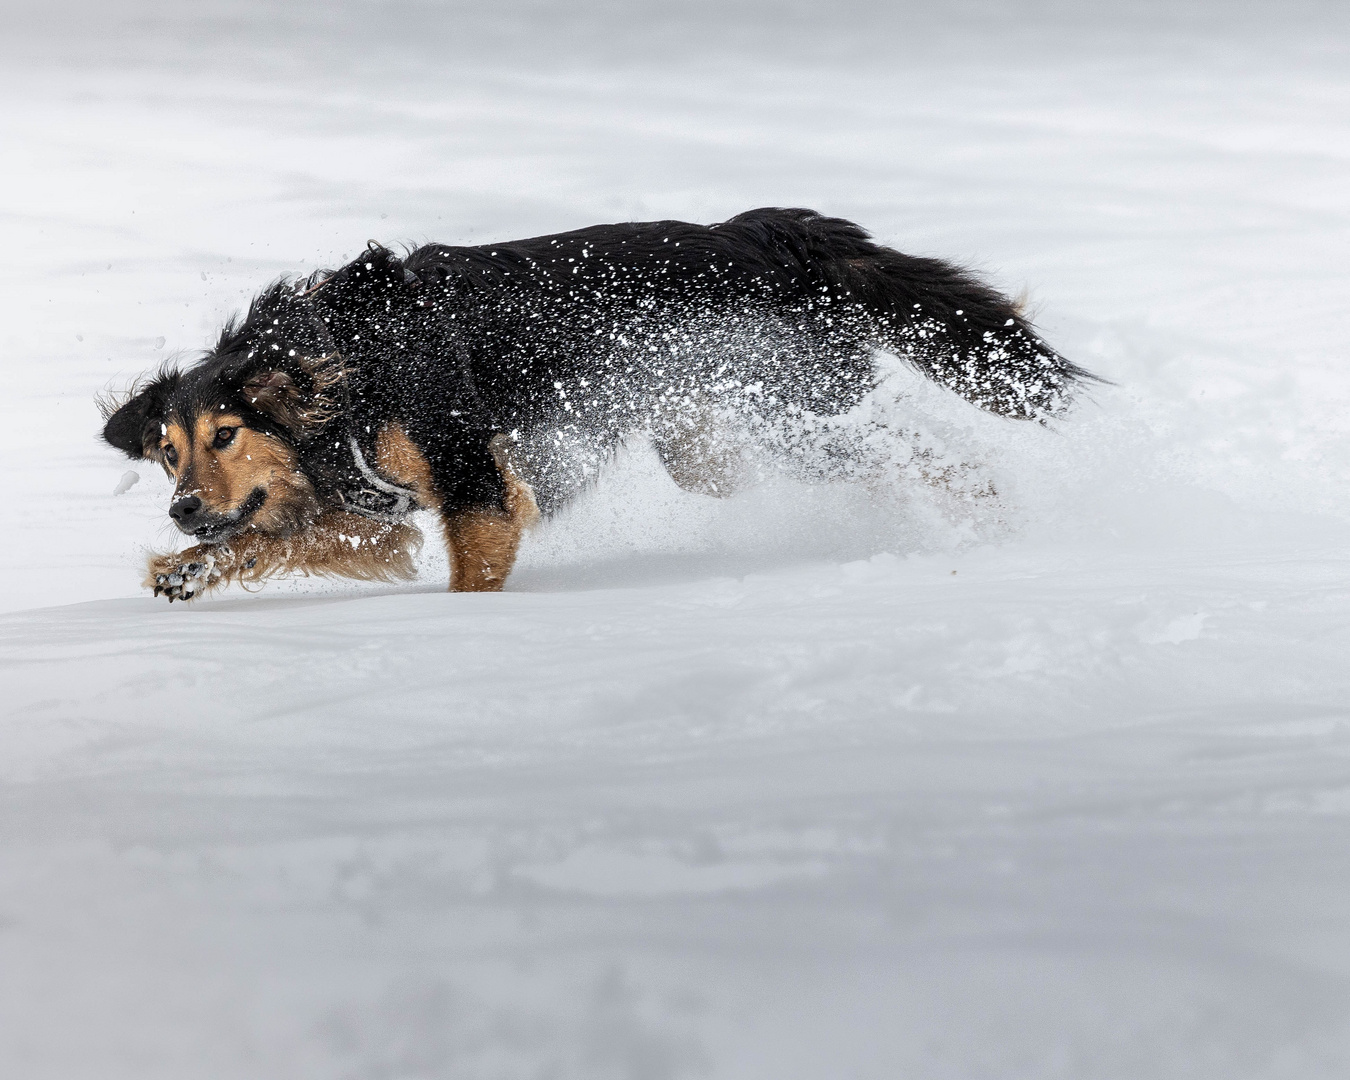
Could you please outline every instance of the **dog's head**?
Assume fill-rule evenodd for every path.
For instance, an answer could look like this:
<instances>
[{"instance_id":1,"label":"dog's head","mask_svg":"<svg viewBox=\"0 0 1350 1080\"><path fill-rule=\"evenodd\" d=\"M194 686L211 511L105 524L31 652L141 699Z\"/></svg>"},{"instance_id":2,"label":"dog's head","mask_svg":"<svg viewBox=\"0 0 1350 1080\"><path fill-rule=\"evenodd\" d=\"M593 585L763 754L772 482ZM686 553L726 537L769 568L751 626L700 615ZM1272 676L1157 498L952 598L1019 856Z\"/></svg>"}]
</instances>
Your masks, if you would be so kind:
<instances>
[{"instance_id":1,"label":"dog's head","mask_svg":"<svg viewBox=\"0 0 1350 1080\"><path fill-rule=\"evenodd\" d=\"M214 351L187 371L165 370L109 409L103 438L133 458L159 461L176 485L169 513L180 530L205 542L223 541L249 528L274 536L287 536L309 524L320 510L312 483L300 468L300 451L340 408L336 395L344 374L341 363L312 304L287 286L278 286L255 301L242 325L228 325Z\"/></svg>"}]
</instances>

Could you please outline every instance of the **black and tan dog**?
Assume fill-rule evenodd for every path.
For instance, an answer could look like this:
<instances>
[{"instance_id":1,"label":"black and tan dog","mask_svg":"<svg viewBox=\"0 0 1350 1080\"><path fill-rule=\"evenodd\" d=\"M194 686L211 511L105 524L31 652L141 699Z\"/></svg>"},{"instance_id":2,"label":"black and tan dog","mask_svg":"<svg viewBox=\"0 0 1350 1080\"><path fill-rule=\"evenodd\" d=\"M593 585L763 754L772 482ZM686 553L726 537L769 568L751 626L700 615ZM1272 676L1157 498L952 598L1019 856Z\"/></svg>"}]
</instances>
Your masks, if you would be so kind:
<instances>
[{"instance_id":1,"label":"black and tan dog","mask_svg":"<svg viewBox=\"0 0 1350 1080\"><path fill-rule=\"evenodd\" d=\"M1011 302L955 266L875 245L857 225L804 210L760 209L710 227L671 221L600 226L552 236L478 247L423 246L401 259L377 245L338 271L274 286L254 301L244 321L227 326L211 353L188 371L166 370L110 410L103 437L130 457L159 461L177 485L169 516L198 543L179 554L152 557L146 585L170 598L188 599L222 583L293 571L389 581L411 577L420 534L406 519L417 508L433 509L442 518L455 591L500 590L511 569L524 527L576 491L627 434L648 433L675 481L692 490L723 495L739 483L730 427L782 444L795 424L848 411L875 385L874 350L891 352L982 408L1013 418L1036 419L1062 411L1075 384L1092 377L1043 343Z\"/></svg>"}]
</instances>

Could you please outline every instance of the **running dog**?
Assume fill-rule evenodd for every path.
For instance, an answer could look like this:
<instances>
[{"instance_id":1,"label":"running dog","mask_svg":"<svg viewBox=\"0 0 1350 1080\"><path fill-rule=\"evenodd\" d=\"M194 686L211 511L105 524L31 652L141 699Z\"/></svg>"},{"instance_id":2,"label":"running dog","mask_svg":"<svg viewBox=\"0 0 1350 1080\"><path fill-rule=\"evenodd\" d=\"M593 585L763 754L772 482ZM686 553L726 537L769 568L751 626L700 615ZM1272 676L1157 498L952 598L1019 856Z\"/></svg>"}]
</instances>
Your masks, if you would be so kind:
<instances>
[{"instance_id":1,"label":"running dog","mask_svg":"<svg viewBox=\"0 0 1350 1080\"><path fill-rule=\"evenodd\" d=\"M187 370L165 369L107 408L104 440L133 458L158 461L176 485L168 515L196 543L181 553L151 557L145 584L157 594L186 601L224 583L298 572L390 581L413 577L420 532L407 518L416 509L434 510L443 524L454 591L499 591L512 567L524 528L579 490L626 436L648 434L674 481L689 490L723 496L742 483L730 428L781 443L799 421L845 413L875 386L874 352L888 351L976 405L1010 418L1037 420L1063 412L1076 386L1095 378L1044 343L1013 303L959 267L879 246L856 224L801 209L756 209L711 227L674 221L604 225L533 239L473 247L423 246L401 258L374 243L348 266L270 287L224 329L214 350Z\"/></svg>"}]
</instances>

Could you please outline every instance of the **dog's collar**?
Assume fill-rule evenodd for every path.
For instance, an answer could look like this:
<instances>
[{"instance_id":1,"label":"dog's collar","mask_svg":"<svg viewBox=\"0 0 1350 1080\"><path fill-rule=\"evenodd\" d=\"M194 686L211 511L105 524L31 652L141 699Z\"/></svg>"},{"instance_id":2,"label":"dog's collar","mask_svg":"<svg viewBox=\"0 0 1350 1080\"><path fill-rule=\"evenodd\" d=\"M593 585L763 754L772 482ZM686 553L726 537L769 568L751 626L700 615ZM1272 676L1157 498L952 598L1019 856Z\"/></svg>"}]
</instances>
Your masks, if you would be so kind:
<instances>
[{"instance_id":1,"label":"dog's collar","mask_svg":"<svg viewBox=\"0 0 1350 1080\"><path fill-rule=\"evenodd\" d=\"M377 521L389 523L399 521L419 507L414 491L395 484L381 476L367 463L355 435L348 434L348 444L352 458L360 476L351 478L337 488L337 492L345 510Z\"/></svg>"},{"instance_id":2,"label":"dog's collar","mask_svg":"<svg viewBox=\"0 0 1350 1080\"><path fill-rule=\"evenodd\" d=\"M373 520L388 523L397 522L419 508L414 491L395 484L380 475L367 462L355 435L347 431L347 445L358 476L349 474L337 485L336 492L344 510ZM310 297L325 282L321 282L305 292L297 294L296 299L302 303L322 343L331 355L339 351L330 329ZM351 396L347 370L344 365L339 382L343 415L349 417L351 413Z\"/></svg>"}]
</instances>

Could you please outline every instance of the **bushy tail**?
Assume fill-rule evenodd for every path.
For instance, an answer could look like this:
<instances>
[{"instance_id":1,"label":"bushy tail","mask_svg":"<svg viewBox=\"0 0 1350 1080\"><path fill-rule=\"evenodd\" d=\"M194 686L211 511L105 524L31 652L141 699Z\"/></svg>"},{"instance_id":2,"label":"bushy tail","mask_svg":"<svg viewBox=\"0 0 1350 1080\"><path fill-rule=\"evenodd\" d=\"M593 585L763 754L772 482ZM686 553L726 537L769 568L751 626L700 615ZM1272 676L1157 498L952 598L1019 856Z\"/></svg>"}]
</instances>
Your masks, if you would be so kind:
<instances>
[{"instance_id":1,"label":"bushy tail","mask_svg":"<svg viewBox=\"0 0 1350 1080\"><path fill-rule=\"evenodd\" d=\"M868 314L875 345L910 362L928 377L990 412L1019 419L1043 418L1065 411L1078 384L1102 380L1060 355L1039 337L1015 302L987 286L969 272L944 261L910 256L874 243L867 232L851 222L802 209L762 209L742 214L728 222L772 235L771 246L798 261L807 276L860 306Z\"/></svg>"}]
</instances>

